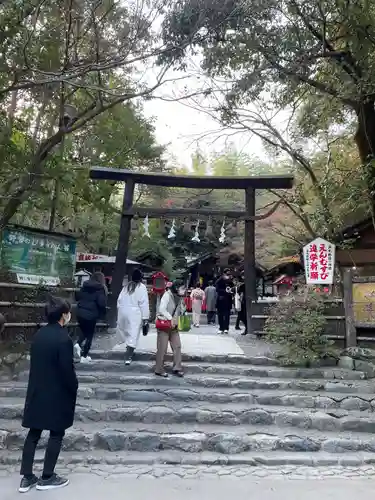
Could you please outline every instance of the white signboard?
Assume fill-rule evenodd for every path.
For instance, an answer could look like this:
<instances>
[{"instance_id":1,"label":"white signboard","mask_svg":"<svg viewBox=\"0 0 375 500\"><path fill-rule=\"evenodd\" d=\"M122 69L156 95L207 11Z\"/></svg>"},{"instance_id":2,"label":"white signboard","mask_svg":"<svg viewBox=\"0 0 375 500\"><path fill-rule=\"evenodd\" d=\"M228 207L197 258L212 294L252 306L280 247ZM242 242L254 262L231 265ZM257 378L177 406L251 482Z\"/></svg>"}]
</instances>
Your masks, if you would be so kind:
<instances>
[{"instance_id":1,"label":"white signboard","mask_svg":"<svg viewBox=\"0 0 375 500\"><path fill-rule=\"evenodd\" d=\"M45 276L26 274L21 274L17 273L17 279L18 283L23 284L38 285L42 284L48 286L56 286L60 285L60 279L57 277L49 276Z\"/></svg>"},{"instance_id":2,"label":"white signboard","mask_svg":"<svg viewBox=\"0 0 375 500\"><path fill-rule=\"evenodd\" d=\"M312 284L329 285L333 284L335 261L335 245L321 238L318 238L306 245L303 249L304 262L306 281L307 284Z\"/></svg>"},{"instance_id":3,"label":"white signboard","mask_svg":"<svg viewBox=\"0 0 375 500\"><path fill-rule=\"evenodd\" d=\"M83 253L77 253L76 256L76 262L79 263L85 262L86 263L94 262L97 263L114 263L115 261L115 256L110 256L97 254ZM129 259L127 259L126 263L132 265L141 265L137 262Z\"/></svg>"}]
</instances>

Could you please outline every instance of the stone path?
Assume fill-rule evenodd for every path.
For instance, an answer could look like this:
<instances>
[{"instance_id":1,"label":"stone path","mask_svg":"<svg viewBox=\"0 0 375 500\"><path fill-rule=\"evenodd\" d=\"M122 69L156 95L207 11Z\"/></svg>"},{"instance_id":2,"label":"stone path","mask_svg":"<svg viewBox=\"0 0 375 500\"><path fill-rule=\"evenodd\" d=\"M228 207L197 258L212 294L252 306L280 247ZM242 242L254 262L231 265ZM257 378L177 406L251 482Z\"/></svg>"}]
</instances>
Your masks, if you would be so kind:
<instances>
[{"instance_id":1,"label":"stone path","mask_svg":"<svg viewBox=\"0 0 375 500\"><path fill-rule=\"evenodd\" d=\"M243 350L238 345L235 339L231 336L218 335L212 326L205 325L199 328L194 328L189 332L181 333L182 349L185 354L199 355L220 354L244 354ZM139 343L138 350L145 352L154 352L155 350L157 334L154 328L152 329L147 337L141 336ZM113 348L116 350L124 351L126 347L125 344L119 344ZM171 352L170 347L169 348L169 352Z\"/></svg>"},{"instance_id":2,"label":"stone path","mask_svg":"<svg viewBox=\"0 0 375 500\"><path fill-rule=\"evenodd\" d=\"M351 500L355 497L364 500L373 499L373 479L365 474L359 474L356 470L342 469L331 470L331 474L327 474L327 470L310 469L305 472L296 472L292 469L278 470L271 468L264 470L254 470L250 476L245 470L209 468L190 469L186 475L181 475L181 469L175 468L167 472L162 467L156 471L148 469L139 472L133 468L133 473L120 471L105 472L98 469L88 473L77 473L70 476L71 484L65 489L44 492L32 491L27 494L27 498L34 499L41 497L47 500L60 500L68 498L72 500L80 500L87 497L91 500L101 500L106 497L115 500L122 500L127 497L133 500L143 500L151 497L154 500L191 500L196 497L211 500L226 500L230 498L262 498L262 500L278 500L283 497L292 500L314 500L318 497L328 500ZM14 500L17 496L18 478L14 477L0 478L1 500Z\"/></svg>"},{"instance_id":3,"label":"stone path","mask_svg":"<svg viewBox=\"0 0 375 500\"><path fill-rule=\"evenodd\" d=\"M371 476L375 475L375 380L366 380L363 373L334 368L302 369L280 367L270 355L269 345L250 337L218 336L212 328L203 327L182 335L186 377L162 379L153 375L153 363L156 340L154 332L142 339L136 361L128 368L123 363L123 345L113 349L95 349L92 364L77 365L80 386L74 427L67 432L60 464L63 471L85 472L90 471L104 477L120 474L130 478L141 477L201 478L210 477L282 477ZM26 389L27 375L24 371L17 379L0 385L0 466L5 474L18 470L25 432L20 426ZM43 459L39 451L38 462ZM45 446L45 437L40 446Z\"/></svg>"}]
</instances>

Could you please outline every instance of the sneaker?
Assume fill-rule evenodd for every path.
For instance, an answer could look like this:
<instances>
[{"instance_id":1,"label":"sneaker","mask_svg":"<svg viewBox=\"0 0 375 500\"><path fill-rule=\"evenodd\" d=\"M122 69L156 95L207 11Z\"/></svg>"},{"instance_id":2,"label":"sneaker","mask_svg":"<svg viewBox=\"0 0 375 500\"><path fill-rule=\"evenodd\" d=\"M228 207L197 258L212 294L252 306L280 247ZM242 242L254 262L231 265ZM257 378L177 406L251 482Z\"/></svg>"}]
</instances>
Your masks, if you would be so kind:
<instances>
[{"instance_id":1,"label":"sneaker","mask_svg":"<svg viewBox=\"0 0 375 500\"><path fill-rule=\"evenodd\" d=\"M74 346L74 352L77 358L81 358L81 348L79 344L77 342Z\"/></svg>"},{"instance_id":2,"label":"sneaker","mask_svg":"<svg viewBox=\"0 0 375 500\"><path fill-rule=\"evenodd\" d=\"M89 357L82 357L81 356L80 361L83 364L87 364L91 362L91 358Z\"/></svg>"},{"instance_id":3,"label":"sneaker","mask_svg":"<svg viewBox=\"0 0 375 500\"><path fill-rule=\"evenodd\" d=\"M225 334L229 334L229 331L228 330L224 330L223 334L224 333Z\"/></svg>"},{"instance_id":4,"label":"sneaker","mask_svg":"<svg viewBox=\"0 0 375 500\"><path fill-rule=\"evenodd\" d=\"M223 331L219 329L217 332L217 334L220 334L218 335L223 334Z\"/></svg>"},{"instance_id":5,"label":"sneaker","mask_svg":"<svg viewBox=\"0 0 375 500\"><path fill-rule=\"evenodd\" d=\"M125 365L130 365L133 359L133 355L134 355L135 348L128 346L127 347L125 355Z\"/></svg>"},{"instance_id":6,"label":"sneaker","mask_svg":"<svg viewBox=\"0 0 375 500\"><path fill-rule=\"evenodd\" d=\"M41 477L37 483L36 488L38 490L48 490L60 488L67 486L69 483L69 479L61 477L56 474L47 479L43 479Z\"/></svg>"},{"instance_id":7,"label":"sneaker","mask_svg":"<svg viewBox=\"0 0 375 500\"><path fill-rule=\"evenodd\" d=\"M25 493L29 491L34 487L36 486L38 482L38 478L35 475L30 478L24 477L23 477L20 484L19 491L21 493Z\"/></svg>"}]
</instances>

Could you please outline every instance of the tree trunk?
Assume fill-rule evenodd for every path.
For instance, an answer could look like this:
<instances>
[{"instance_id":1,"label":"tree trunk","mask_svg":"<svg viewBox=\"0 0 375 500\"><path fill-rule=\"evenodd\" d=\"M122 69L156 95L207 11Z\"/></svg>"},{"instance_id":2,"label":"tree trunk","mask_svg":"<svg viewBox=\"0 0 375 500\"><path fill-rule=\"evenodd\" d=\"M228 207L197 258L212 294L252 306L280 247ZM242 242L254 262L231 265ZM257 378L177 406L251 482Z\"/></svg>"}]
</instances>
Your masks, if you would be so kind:
<instances>
[{"instance_id":1,"label":"tree trunk","mask_svg":"<svg viewBox=\"0 0 375 500\"><path fill-rule=\"evenodd\" d=\"M375 102L372 100L361 104L357 110L357 117L358 119L357 130L354 137L361 160L364 166L366 178L369 194L375 208L375 168L373 162L375 159L375 110L374 108Z\"/></svg>"},{"instance_id":2,"label":"tree trunk","mask_svg":"<svg viewBox=\"0 0 375 500\"><path fill-rule=\"evenodd\" d=\"M37 150L33 159L29 172L23 176L20 181L19 186L11 195L11 197L5 206L3 212L0 216L0 230L6 227L19 208L28 197L30 192L31 191L39 187L43 181L43 167L49 153L53 148L61 142L64 134L60 129L57 133L43 142Z\"/></svg>"}]
</instances>

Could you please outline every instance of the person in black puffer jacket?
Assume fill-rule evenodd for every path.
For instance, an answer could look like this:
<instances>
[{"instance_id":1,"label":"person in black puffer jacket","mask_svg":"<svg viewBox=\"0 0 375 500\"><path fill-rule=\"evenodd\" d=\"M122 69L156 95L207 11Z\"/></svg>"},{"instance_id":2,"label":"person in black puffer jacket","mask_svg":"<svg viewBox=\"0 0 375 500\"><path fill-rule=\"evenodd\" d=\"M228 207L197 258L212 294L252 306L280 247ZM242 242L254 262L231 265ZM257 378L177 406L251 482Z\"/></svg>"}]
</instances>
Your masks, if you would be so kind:
<instances>
[{"instance_id":1,"label":"person in black puffer jacket","mask_svg":"<svg viewBox=\"0 0 375 500\"><path fill-rule=\"evenodd\" d=\"M76 354L80 357L81 362L88 362L92 360L88 355L91 347L97 321L101 318L105 318L107 302L107 290L103 273L99 272L95 272L88 280L84 282L80 290L76 294L77 308L76 313L77 319L81 332L78 342L74 345Z\"/></svg>"},{"instance_id":2,"label":"person in black puffer jacket","mask_svg":"<svg viewBox=\"0 0 375 500\"><path fill-rule=\"evenodd\" d=\"M216 303L219 325L219 334L229 334L230 317L233 301L233 283L231 274L229 269L226 269L221 277L217 280L216 285L217 298Z\"/></svg>"}]
</instances>

